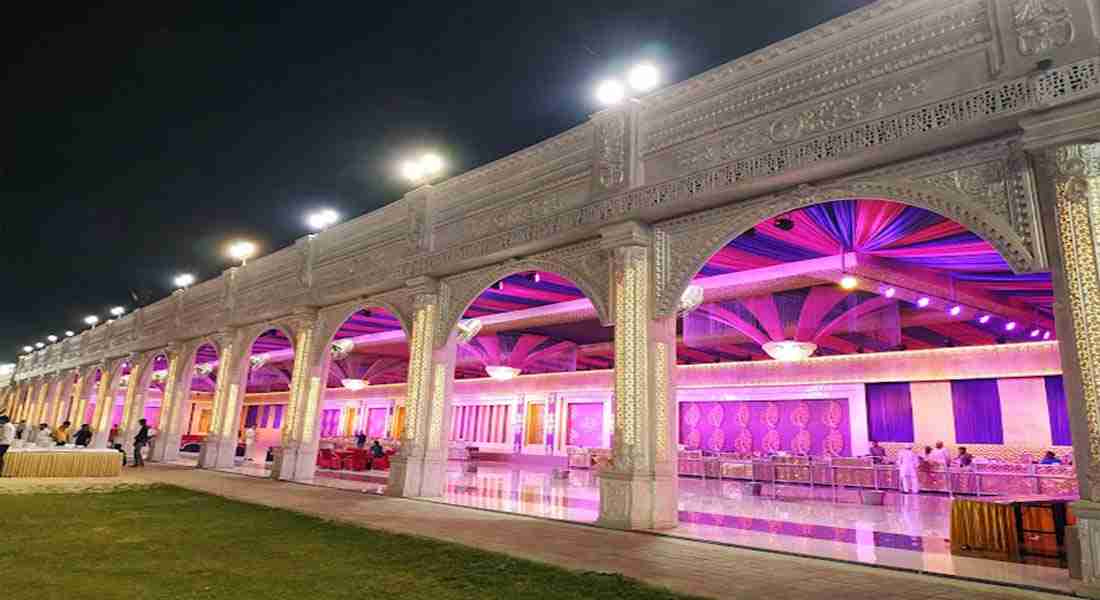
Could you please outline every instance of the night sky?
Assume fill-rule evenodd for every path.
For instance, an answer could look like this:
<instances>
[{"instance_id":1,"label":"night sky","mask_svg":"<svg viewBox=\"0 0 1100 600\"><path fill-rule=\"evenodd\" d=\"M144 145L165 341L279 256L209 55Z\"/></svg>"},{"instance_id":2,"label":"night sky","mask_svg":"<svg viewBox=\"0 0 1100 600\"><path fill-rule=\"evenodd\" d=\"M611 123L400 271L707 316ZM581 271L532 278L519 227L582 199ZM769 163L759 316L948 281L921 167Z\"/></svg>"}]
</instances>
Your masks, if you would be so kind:
<instances>
[{"instance_id":1,"label":"night sky","mask_svg":"<svg viewBox=\"0 0 1100 600\"><path fill-rule=\"evenodd\" d=\"M172 275L185 270L209 279L230 265L222 256L225 243L236 235L253 238L266 254L308 233L302 219L311 208L332 207L351 217L399 199L409 187L395 175L397 162L411 152L432 147L448 159L451 174L468 170L575 126L599 109L591 93L596 82L646 58L661 65L666 82L678 81L867 4L869 0L770 0L589 2L478 2L472 7L422 1L395 8L371 2L289 3L263 2L112 3L111 7L66 12L66 3L34 3L6 16L0 28L6 64L0 98L4 111L0 182L0 242L6 286L0 298L0 362L13 361L21 346L83 327L82 318L116 305L148 304L170 293Z\"/></svg>"}]
</instances>

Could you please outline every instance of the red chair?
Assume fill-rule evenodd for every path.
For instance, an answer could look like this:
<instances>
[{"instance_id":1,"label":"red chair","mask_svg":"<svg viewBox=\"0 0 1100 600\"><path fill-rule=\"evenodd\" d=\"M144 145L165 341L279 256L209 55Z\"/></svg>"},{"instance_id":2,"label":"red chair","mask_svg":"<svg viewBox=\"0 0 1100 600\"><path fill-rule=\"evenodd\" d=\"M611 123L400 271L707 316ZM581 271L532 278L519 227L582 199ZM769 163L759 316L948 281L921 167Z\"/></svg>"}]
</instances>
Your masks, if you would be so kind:
<instances>
[{"instance_id":1,"label":"red chair","mask_svg":"<svg viewBox=\"0 0 1100 600\"><path fill-rule=\"evenodd\" d=\"M389 456L388 454L381 457L373 458L371 464L371 470L380 470L385 471L390 469L390 463Z\"/></svg>"},{"instance_id":2,"label":"red chair","mask_svg":"<svg viewBox=\"0 0 1100 600\"><path fill-rule=\"evenodd\" d=\"M340 459L331 449L322 449L318 454L316 463L319 468L338 470L342 468Z\"/></svg>"},{"instance_id":3,"label":"red chair","mask_svg":"<svg viewBox=\"0 0 1100 600\"><path fill-rule=\"evenodd\" d=\"M366 471L369 463L367 453L357 451L346 455L343 459L343 467L345 470L360 471Z\"/></svg>"}]
</instances>

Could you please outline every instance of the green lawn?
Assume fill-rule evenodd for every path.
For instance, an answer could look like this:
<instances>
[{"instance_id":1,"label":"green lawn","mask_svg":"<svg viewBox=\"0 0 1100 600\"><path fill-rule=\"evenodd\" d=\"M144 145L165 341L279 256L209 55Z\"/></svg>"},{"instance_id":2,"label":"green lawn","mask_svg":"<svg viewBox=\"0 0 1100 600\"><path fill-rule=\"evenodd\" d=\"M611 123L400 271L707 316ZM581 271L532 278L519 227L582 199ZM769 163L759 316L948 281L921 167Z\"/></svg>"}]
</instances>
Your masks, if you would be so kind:
<instances>
[{"instance_id":1,"label":"green lawn","mask_svg":"<svg viewBox=\"0 0 1100 600\"><path fill-rule=\"evenodd\" d=\"M163 487L89 494L0 495L4 538L0 544L0 598L123 600L224 598L237 600L322 599L356 600L493 598L566 600L584 598L676 599L680 596L614 575L579 573L457 545L343 525L282 510L247 504L172 487Z\"/></svg>"}]
</instances>

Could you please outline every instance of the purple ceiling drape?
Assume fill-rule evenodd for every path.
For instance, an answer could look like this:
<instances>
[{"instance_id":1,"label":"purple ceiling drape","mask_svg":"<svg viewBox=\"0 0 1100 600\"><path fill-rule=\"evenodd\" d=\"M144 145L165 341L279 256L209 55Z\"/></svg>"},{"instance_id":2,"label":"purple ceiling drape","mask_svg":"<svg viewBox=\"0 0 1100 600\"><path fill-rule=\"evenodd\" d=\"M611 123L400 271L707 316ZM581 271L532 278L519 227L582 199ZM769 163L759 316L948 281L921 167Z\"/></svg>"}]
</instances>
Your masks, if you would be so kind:
<instances>
[{"instance_id":1,"label":"purple ceiling drape","mask_svg":"<svg viewBox=\"0 0 1100 600\"><path fill-rule=\"evenodd\" d=\"M245 428L256 426L259 410L259 406L254 405L247 408L245 419Z\"/></svg>"},{"instance_id":2,"label":"purple ceiling drape","mask_svg":"<svg viewBox=\"0 0 1100 600\"><path fill-rule=\"evenodd\" d=\"M1044 377L1047 404L1052 440L1053 445L1072 445L1072 434L1070 428L1070 424L1067 401L1064 390L1064 383L1061 375Z\"/></svg>"},{"instance_id":3,"label":"purple ceiling drape","mask_svg":"<svg viewBox=\"0 0 1100 600\"><path fill-rule=\"evenodd\" d=\"M867 416L870 440L881 442L915 442L910 386L909 383L878 383L866 385Z\"/></svg>"},{"instance_id":4,"label":"purple ceiling drape","mask_svg":"<svg viewBox=\"0 0 1100 600\"><path fill-rule=\"evenodd\" d=\"M971 443L980 444L1003 444L1003 427L997 379L975 379L952 381L951 386L956 439L959 444Z\"/></svg>"}]
</instances>

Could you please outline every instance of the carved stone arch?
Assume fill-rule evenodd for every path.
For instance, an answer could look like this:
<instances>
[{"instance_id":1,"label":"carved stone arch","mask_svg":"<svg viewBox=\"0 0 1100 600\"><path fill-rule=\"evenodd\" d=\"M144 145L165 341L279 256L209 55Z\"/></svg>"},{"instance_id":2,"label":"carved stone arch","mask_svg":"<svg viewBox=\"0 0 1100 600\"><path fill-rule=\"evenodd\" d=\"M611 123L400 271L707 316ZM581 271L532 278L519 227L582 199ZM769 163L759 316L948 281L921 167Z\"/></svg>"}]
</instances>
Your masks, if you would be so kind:
<instances>
[{"instance_id":1,"label":"carved stone arch","mask_svg":"<svg viewBox=\"0 0 1100 600\"><path fill-rule=\"evenodd\" d=\"M1032 271L1035 260L1028 243L1006 218L996 214L983 202L963 193L899 177L877 177L872 179L855 180L834 186L817 188L808 186L790 192L764 196L659 223L654 227L657 262L655 281L656 317L672 316L678 308L680 297L695 275L714 254L731 241L761 222L801 208L846 199L878 199L905 204L928 210L953 220L992 245L1015 273Z\"/></svg>"},{"instance_id":2,"label":"carved stone arch","mask_svg":"<svg viewBox=\"0 0 1100 600\"><path fill-rule=\"evenodd\" d=\"M609 310L609 265L606 252L595 246L592 252L569 256L578 260L565 260L566 256L556 257L549 253L528 258L509 261L443 279L442 284L446 289L444 293L447 298L436 337L436 346L444 344L466 310L486 288L507 276L530 271L550 272L566 278L576 285L592 303L601 323L607 326L611 321Z\"/></svg>"},{"instance_id":3,"label":"carved stone arch","mask_svg":"<svg viewBox=\"0 0 1100 600\"><path fill-rule=\"evenodd\" d=\"M171 348L165 347L150 350L142 354L140 360L139 379L138 384L146 388L151 381L153 371L151 367L157 356L163 355L166 359L170 360L172 351Z\"/></svg>"},{"instance_id":4,"label":"carved stone arch","mask_svg":"<svg viewBox=\"0 0 1100 600\"><path fill-rule=\"evenodd\" d=\"M407 339L411 336L411 326L405 310L399 307L399 300L392 292L369 297L357 299L325 308L319 311L320 325L318 329L319 336L326 342L325 347L327 352L330 347L334 337L346 320L362 309L382 308L396 317Z\"/></svg>"},{"instance_id":5,"label":"carved stone arch","mask_svg":"<svg viewBox=\"0 0 1100 600\"><path fill-rule=\"evenodd\" d=\"M250 352L252 347L261 335L270 330L277 330L289 339L292 351L297 352L297 335L301 330L302 326L294 322L292 317L285 317L244 326L240 331L241 348L239 350L245 357Z\"/></svg>"}]
</instances>

